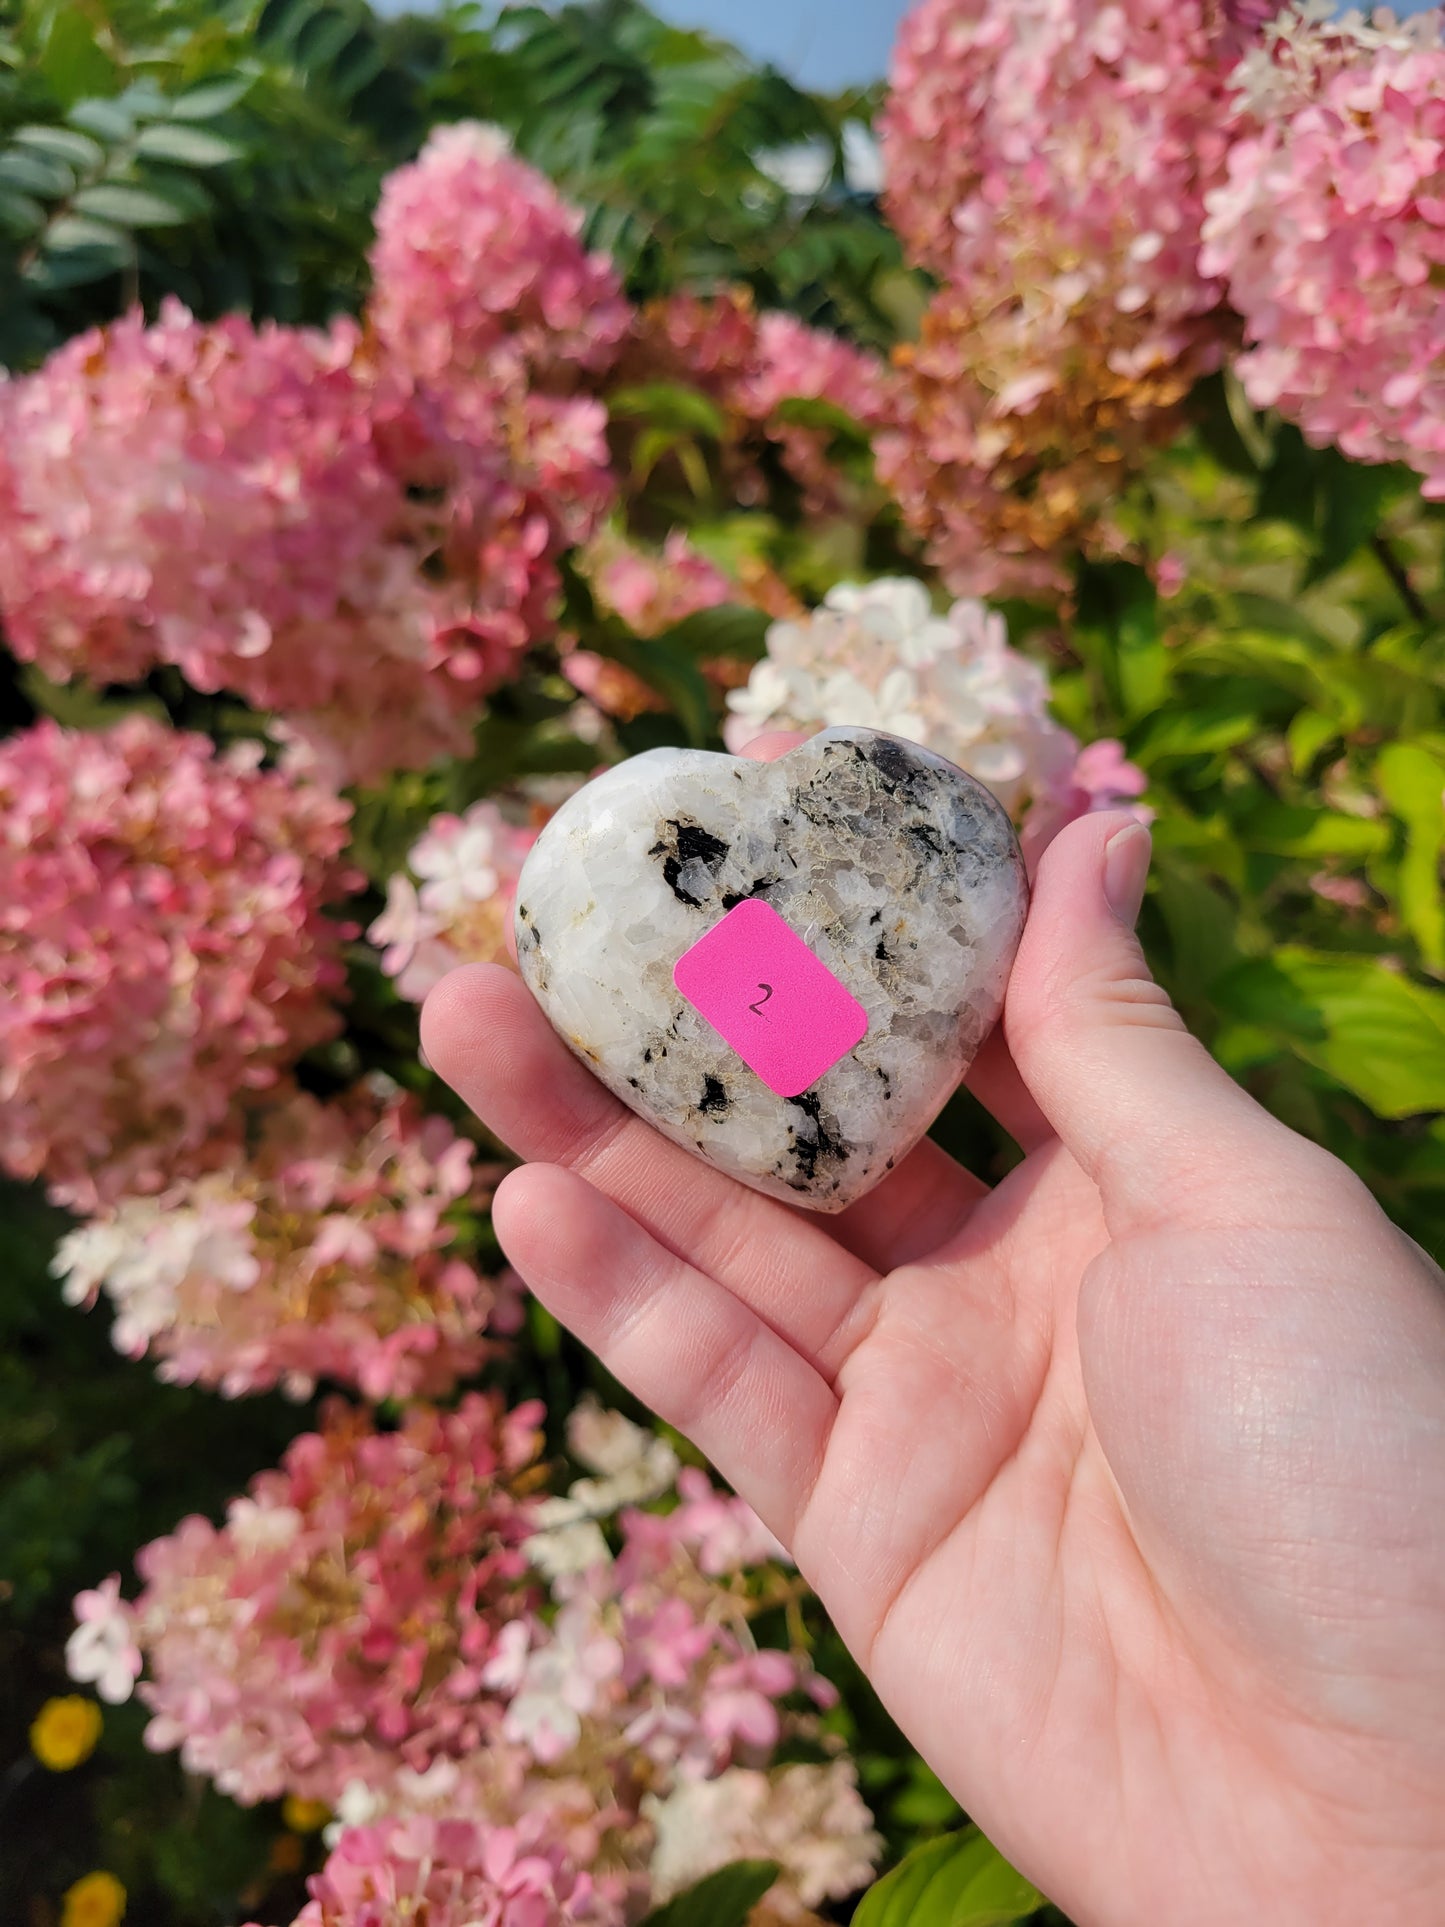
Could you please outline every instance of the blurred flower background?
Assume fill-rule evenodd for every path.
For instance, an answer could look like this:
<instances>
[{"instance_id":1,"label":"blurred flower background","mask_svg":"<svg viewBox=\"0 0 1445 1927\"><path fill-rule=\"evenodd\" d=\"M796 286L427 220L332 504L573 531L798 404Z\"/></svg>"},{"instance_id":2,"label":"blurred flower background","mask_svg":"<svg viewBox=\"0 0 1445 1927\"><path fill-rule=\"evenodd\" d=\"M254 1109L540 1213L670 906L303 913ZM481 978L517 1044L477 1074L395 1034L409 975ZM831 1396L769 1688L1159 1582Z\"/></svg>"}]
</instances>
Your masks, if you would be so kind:
<instances>
[{"instance_id":1,"label":"blurred flower background","mask_svg":"<svg viewBox=\"0 0 1445 1927\"><path fill-rule=\"evenodd\" d=\"M498 1251L487 1206L508 1161L418 1059L416 1005L456 962L504 963L519 867L548 816L599 768L663 742L739 750L763 731L863 722L926 742L988 783L1014 817L1030 862L1072 817L1122 805L1154 823L1157 861L1141 927L1154 965L1198 1033L1265 1104L1355 1166L1411 1234L1438 1247L1445 1201L1445 640L1445 28L1438 14L1360 16L1289 0L923 0L903 18L889 81L825 94L639 0L381 14L359 0L0 0L0 1705L0 1919L38 1927L762 1926L894 1919L899 1860L929 1872L911 1927L1059 1916L1000 1859L893 1729L781 1545L532 1303ZM985 1176L1006 1171L1015 1149L963 1093L934 1134Z\"/></svg>"}]
</instances>

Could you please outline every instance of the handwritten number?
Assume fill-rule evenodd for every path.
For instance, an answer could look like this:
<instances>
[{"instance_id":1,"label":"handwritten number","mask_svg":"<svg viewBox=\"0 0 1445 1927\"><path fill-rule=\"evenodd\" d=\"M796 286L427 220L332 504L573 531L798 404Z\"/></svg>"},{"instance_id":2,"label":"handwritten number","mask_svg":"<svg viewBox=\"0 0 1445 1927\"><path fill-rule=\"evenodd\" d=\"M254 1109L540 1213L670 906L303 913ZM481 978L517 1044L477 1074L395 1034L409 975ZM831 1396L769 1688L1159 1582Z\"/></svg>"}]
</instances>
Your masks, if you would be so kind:
<instances>
[{"instance_id":1,"label":"handwritten number","mask_svg":"<svg viewBox=\"0 0 1445 1927\"><path fill-rule=\"evenodd\" d=\"M747 1007L760 1016L764 1014L761 1006L769 1000L773 994L773 987L760 981L758 988L764 994L758 999Z\"/></svg>"}]
</instances>

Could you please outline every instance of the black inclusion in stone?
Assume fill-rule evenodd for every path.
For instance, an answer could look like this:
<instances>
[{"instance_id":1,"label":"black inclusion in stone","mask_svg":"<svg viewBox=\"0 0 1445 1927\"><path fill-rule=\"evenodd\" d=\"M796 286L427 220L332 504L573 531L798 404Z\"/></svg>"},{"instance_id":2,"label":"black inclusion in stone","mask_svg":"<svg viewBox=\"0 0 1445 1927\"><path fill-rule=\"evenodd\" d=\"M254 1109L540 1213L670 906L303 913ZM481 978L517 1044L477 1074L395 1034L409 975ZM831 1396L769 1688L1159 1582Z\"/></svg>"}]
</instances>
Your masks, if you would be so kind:
<instances>
[{"instance_id":1,"label":"black inclusion in stone","mask_svg":"<svg viewBox=\"0 0 1445 1927\"><path fill-rule=\"evenodd\" d=\"M710 871L727 856L730 846L698 825L669 819L667 827L672 834L651 847L649 854L662 857L663 878L679 900L695 907L703 900L691 894L681 883L681 873L685 865L699 859Z\"/></svg>"},{"instance_id":2,"label":"black inclusion in stone","mask_svg":"<svg viewBox=\"0 0 1445 1927\"><path fill-rule=\"evenodd\" d=\"M885 787L907 787L919 776L920 770L916 760L902 744L885 736L877 736L867 744L864 753L866 760L872 763Z\"/></svg>"},{"instance_id":3,"label":"black inclusion in stone","mask_svg":"<svg viewBox=\"0 0 1445 1927\"><path fill-rule=\"evenodd\" d=\"M815 1090L790 1100L788 1105L801 1111L814 1124L814 1135L805 1139L794 1130L791 1148L795 1166L795 1176L788 1180L790 1188L808 1191L816 1186L821 1171L825 1171L830 1164L844 1162L849 1151L845 1141L832 1135L822 1121L820 1099Z\"/></svg>"},{"instance_id":4,"label":"black inclusion in stone","mask_svg":"<svg viewBox=\"0 0 1445 1927\"><path fill-rule=\"evenodd\" d=\"M724 909L730 911L743 901L761 897L780 880L774 876L756 877L745 891L725 893L722 900Z\"/></svg>"},{"instance_id":5,"label":"black inclusion in stone","mask_svg":"<svg viewBox=\"0 0 1445 1927\"><path fill-rule=\"evenodd\" d=\"M921 822L907 826L906 833L909 837L922 844L925 850L936 857L944 854L944 847L936 830L928 823Z\"/></svg>"},{"instance_id":6,"label":"black inclusion in stone","mask_svg":"<svg viewBox=\"0 0 1445 1927\"><path fill-rule=\"evenodd\" d=\"M720 1079L711 1074L706 1074L704 1081L703 1092L697 1107L702 1112L716 1116L724 1115L730 1107L731 1099Z\"/></svg>"}]
</instances>

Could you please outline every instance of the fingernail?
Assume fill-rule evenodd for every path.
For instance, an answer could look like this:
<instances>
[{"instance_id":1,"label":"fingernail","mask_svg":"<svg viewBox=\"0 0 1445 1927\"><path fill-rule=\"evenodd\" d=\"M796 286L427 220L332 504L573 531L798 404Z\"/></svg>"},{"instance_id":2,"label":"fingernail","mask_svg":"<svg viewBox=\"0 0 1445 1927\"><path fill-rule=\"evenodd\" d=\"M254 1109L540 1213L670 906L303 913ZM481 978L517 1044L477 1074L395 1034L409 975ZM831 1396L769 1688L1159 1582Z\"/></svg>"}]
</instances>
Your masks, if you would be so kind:
<instances>
[{"instance_id":1,"label":"fingernail","mask_svg":"<svg viewBox=\"0 0 1445 1927\"><path fill-rule=\"evenodd\" d=\"M1133 823L1116 832L1105 845L1103 877L1104 893L1111 909L1120 922L1131 928L1136 922L1142 902L1150 864L1152 840L1148 830L1143 824Z\"/></svg>"}]
</instances>

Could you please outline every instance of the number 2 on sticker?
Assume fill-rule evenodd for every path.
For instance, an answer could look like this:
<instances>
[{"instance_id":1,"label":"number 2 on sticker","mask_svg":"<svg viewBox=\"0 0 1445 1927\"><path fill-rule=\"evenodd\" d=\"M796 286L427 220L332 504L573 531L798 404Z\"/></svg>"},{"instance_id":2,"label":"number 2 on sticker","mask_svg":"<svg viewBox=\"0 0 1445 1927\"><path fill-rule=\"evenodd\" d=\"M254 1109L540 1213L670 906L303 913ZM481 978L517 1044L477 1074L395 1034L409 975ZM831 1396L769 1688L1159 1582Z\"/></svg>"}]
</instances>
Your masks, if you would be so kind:
<instances>
[{"instance_id":1,"label":"number 2 on sticker","mask_svg":"<svg viewBox=\"0 0 1445 1927\"><path fill-rule=\"evenodd\" d=\"M773 992L773 986L759 982L758 989L764 994L754 1002L749 1004L748 1008L760 1017L764 1015L762 1005L771 999Z\"/></svg>"}]
</instances>

